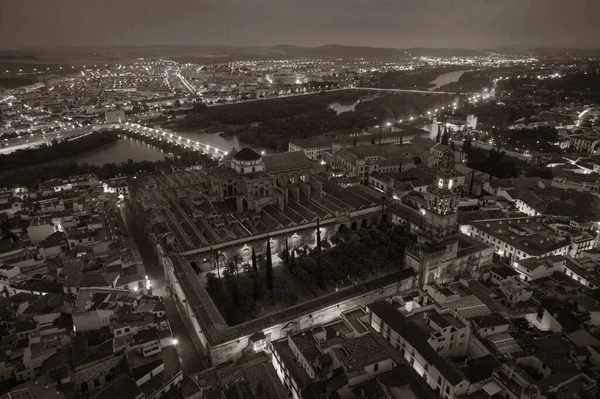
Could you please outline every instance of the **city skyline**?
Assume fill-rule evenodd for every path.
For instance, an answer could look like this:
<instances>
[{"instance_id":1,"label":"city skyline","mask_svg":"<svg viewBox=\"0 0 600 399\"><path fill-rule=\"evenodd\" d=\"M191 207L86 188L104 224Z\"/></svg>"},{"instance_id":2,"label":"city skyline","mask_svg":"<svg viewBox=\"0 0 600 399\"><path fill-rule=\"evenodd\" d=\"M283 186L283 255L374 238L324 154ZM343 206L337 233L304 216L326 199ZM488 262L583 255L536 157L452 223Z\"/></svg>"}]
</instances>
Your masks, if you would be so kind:
<instances>
[{"instance_id":1,"label":"city skyline","mask_svg":"<svg viewBox=\"0 0 600 399\"><path fill-rule=\"evenodd\" d=\"M506 46L568 48L597 48L594 38L600 33L600 28L594 22L593 15L600 11L600 3L585 0L570 1L560 0L508 0L500 2L486 2L478 0L423 1L405 0L395 1L331 0L326 2L257 0L249 2L236 0L222 1L192 1L162 2L151 0L141 2L136 0L92 2L61 0L50 3L36 0L3 2L0 6L0 49L49 48L72 46L163 45L196 45L207 44L267 46L285 44L311 47L330 44L401 48L421 47L486 49Z\"/></svg>"}]
</instances>

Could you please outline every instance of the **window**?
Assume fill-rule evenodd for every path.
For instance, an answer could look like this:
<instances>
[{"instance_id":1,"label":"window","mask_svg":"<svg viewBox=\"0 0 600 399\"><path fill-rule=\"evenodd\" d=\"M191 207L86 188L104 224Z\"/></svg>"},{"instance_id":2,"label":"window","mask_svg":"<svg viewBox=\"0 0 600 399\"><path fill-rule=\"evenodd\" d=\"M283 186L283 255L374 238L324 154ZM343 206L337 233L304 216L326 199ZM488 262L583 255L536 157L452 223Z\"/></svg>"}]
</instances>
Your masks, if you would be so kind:
<instances>
[{"instance_id":1,"label":"window","mask_svg":"<svg viewBox=\"0 0 600 399\"><path fill-rule=\"evenodd\" d=\"M374 372L378 371L379 365L377 362L374 366L373 370Z\"/></svg>"}]
</instances>

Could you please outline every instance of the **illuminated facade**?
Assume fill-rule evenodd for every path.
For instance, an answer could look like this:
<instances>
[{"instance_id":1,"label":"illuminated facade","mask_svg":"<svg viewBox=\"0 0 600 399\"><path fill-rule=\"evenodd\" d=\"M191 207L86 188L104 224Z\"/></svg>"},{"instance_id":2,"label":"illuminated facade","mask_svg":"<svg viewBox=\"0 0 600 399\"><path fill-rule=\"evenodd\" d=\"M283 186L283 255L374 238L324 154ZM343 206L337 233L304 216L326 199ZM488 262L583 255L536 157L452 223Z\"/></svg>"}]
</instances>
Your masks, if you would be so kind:
<instances>
[{"instance_id":1,"label":"illuminated facade","mask_svg":"<svg viewBox=\"0 0 600 399\"><path fill-rule=\"evenodd\" d=\"M464 273L469 273L491 259L492 252L491 248L473 245L459 234L457 216L460 188L458 184L459 177L454 166L454 155L452 150L448 148L444 152L441 159L438 172L425 197L425 206L421 210L421 220L416 244L407 249L405 257L405 264L417 272L420 286L430 283L451 281L456 277ZM459 246L466 249L459 251Z\"/></svg>"}]
</instances>

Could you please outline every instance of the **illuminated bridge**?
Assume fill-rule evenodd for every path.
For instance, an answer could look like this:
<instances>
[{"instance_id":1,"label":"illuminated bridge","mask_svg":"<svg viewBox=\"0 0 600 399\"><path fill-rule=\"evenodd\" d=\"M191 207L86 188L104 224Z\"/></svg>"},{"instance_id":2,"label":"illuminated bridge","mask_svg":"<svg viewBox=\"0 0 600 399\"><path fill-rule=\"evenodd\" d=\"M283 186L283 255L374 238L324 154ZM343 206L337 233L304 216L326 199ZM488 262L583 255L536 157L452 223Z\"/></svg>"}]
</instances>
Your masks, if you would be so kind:
<instances>
[{"instance_id":1,"label":"illuminated bridge","mask_svg":"<svg viewBox=\"0 0 600 399\"><path fill-rule=\"evenodd\" d=\"M216 157L224 157L228 152L219 148L183 137L171 132L162 130L164 129L147 127L137 124L127 122L119 127L134 133L179 145L209 154Z\"/></svg>"}]
</instances>

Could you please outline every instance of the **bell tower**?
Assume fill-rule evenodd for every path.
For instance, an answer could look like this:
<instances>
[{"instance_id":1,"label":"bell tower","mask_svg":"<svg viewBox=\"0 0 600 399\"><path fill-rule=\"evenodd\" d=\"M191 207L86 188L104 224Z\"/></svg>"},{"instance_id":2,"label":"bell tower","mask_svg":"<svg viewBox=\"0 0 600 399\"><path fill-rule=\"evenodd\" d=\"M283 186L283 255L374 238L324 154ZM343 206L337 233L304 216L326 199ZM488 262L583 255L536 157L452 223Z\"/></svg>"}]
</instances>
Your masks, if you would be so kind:
<instances>
[{"instance_id":1,"label":"bell tower","mask_svg":"<svg viewBox=\"0 0 600 399\"><path fill-rule=\"evenodd\" d=\"M450 148L443 153L437 173L425 196L426 204L420 211L421 215L421 221L418 233L417 243L406 251L405 264L413 268L419 277L419 286L435 281L443 280L446 276L442 273L444 266L449 261L457 258L458 244L458 226L457 213L459 197L459 190L457 186L457 173L454 166L454 153Z\"/></svg>"}]
</instances>

